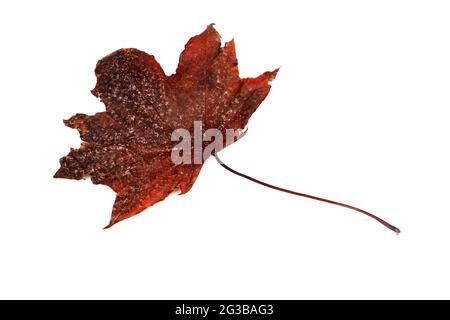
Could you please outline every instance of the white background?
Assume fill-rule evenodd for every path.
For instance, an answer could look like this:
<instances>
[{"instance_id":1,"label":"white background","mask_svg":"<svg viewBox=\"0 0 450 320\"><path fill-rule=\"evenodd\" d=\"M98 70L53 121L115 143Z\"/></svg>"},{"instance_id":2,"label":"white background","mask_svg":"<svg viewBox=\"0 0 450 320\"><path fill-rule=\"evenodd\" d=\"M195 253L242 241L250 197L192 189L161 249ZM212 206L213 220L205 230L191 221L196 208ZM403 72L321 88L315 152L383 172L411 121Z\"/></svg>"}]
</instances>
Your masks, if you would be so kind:
<instances>
[{"instance_id":1,"label":"white background","mask_svg":"<svg viewBox=\"0 0 450 320\"><path fill-rule=\"evenodd\" d=\"M450 70L450 2L444 1L226 1L126 1L120 2L2 1L0 5L1 170L0 237L0 298L312 298L450 298L449 252L450 236L449 168ZM282 66L271 93L251 119L247 136L221 153L222 159L234 168L277 185L354 204L378 214L402 229L399 237L363 215L341 208L273 191L230 174L211 160L205 165L192 191L183 196L173 196L140 214L105 231L115 194L108 188L85 181L51 179L59 166L58 159L80 144L77 131L64 126L62 120L78 112L92 114L105 108L90 92L95 84L94 66L99 59L121 47L136 47L156 56L168 75L173 73L185 42L213 21L225 40L235 38L241 74L245 78Z\"/></svg>"}]
</instances>

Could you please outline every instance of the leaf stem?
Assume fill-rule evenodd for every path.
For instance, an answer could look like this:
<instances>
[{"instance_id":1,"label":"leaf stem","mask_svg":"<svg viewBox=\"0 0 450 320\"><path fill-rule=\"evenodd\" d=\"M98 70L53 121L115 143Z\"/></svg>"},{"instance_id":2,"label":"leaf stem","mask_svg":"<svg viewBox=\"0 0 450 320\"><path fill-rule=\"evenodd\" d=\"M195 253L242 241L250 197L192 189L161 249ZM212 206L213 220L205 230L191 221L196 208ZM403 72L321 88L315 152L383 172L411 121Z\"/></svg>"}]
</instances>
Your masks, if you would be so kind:
<instances>
[{"instance_id":1,"label":"leaf stem","mask_svg":"<svg viewBox=\"0 0 450 320\"><path fill-rule=\"evenodd\" d=\"M399 234L401 230L396 227L375 215L371 213L356 207L336 201L330 200L323 198L310 195L309 194L301 193L286 189L276 186L270 184L259 180L237 171L224 164L218 156L216 151L212 153L219 164L227 170L239 176L256 183L272 189L298 196L309 198L315 200L324 202L335 205L344 207L364 214L377 221L383 225L387 228Z\"/></svg>"}]
</instances>

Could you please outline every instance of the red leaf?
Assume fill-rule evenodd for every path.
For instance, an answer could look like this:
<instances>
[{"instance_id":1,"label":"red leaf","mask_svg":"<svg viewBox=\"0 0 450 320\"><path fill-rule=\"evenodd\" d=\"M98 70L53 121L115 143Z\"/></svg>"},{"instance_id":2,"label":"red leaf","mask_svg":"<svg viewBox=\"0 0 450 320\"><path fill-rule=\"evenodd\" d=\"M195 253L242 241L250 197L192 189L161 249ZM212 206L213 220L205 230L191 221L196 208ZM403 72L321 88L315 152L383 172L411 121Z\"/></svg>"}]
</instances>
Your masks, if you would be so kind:
<instances>
[{"instance_id":1,"label":"red leaf","mask_svg":"<svg viewBox=\"0 0 450 320\"><path fill-rule=\"evenodd\" d=\"M90 177L93 183L108 185L117 193L109 226L137 214L161 200L177 189L184 193L190 190L200 171L203 164L174 164L171 160L171 153L174 143L170 136L175 129L184 128L194 135L194 121L201 121L204 130L216 128L222 131L226 129L243 129L251 116L270 91L269 81L275 78L277 71L267 72L256 78L240 79L238 71L234 42L230 41L221 47L220 36L211 24L204 32L190 39L180 57L179 64L175 74L167 76L153 56L136 49L121 49L101 59L96 66L97 85L91 92L105 103L106 111L93 115L77 114L63 122L68 126L78 130L83 141L79 149L72 149L68 155L60 159L60 169L55 173L55 178L81 179Z\"/></svg>"}]
</instances>

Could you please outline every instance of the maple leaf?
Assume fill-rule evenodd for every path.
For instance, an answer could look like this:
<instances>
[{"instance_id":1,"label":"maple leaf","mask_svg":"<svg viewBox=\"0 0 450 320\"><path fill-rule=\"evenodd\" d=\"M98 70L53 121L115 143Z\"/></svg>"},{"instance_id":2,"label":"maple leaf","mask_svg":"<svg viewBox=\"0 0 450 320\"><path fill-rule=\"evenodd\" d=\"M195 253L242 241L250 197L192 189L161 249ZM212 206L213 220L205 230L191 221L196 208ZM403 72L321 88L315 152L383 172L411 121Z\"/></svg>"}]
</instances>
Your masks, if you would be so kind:
<instances>
[{"instance_id":1,"label":"maple leaf","mask_svg":"<svg viewBox=\"0 0 450 320\"><path fill-rule=\"evenodd\" d=\"M83 142L79 149L72 149L68 155L60 159L60 168L53 177L79 180L89 177L93 183L107 185L117 192L109 227L120 221L133 216L165 198L174 191L179 189L181 194L188 192L193 185L203 164L174 164L171 159L171 153L174 143L170 136L175 129L184 128L193 133L195 121L201 121L203 129L216 128L222 131L226 129L243 129L251 116L268 94L270 90L269 81L275 78L277 71L267 72L255 78L240 79L233 40L221 47L220 36L211 24L205 31L189 40L180 56L179 63L175 74L167 76L153 56L136 49L121 49L101 59L96 66L97 83L92 92L106 105L106 111L93 115L77 114L64 122L66 126L77 129Z\"/></svg>"}]
</instances>

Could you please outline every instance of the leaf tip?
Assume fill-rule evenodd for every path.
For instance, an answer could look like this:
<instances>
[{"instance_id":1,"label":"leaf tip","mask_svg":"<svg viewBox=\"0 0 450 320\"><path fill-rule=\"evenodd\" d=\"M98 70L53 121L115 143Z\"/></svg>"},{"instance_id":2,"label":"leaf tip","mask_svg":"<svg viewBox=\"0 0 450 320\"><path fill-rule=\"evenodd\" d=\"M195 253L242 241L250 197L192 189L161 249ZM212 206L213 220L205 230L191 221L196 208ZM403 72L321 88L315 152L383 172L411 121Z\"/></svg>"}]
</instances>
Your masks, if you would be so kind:
<instances>
[{"instance_id":1,"label":"leaf tip","mask_svg":"<svg viewBox=\"0 0 450 320\"><path fill-rule=\"evenodd\" d=\"M103 230L106 230L110 228L115 224L113 223L110 222L110 223L103 228Z\"/></svg>"},{"instance_id":2,"label":"leaf tip","mask_svg":"<svg viewBox=\"0 0 450 320\"><path fill-rule=\"evenodd\" d=\"M65 172L64 171L62 167L60 167L55 173L53 176L53 178L57 178L55 179L62 178L66 178Z\"/></svg>"},{"instance_id":3,"label":"leaf tip","mask_svg":"<svg viewBox=\"0 0 450 320\"><path fill-rule=\"evenodd\" d=\"M269 81L271 81L275 79L281 67L281 66L277 68L271 72L270 73Z\"/></svg>"}]
</instances>

